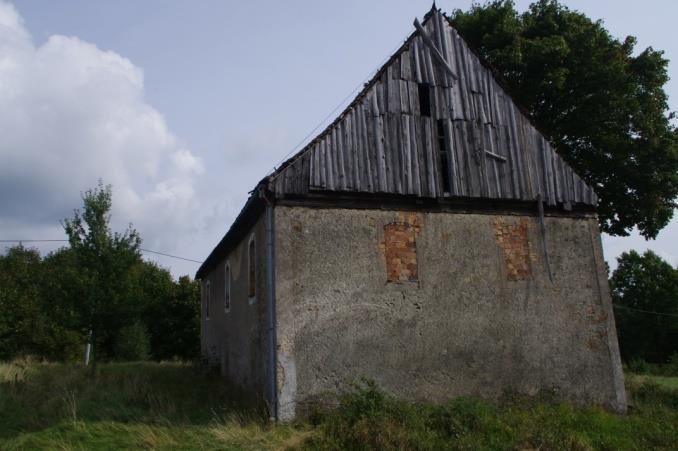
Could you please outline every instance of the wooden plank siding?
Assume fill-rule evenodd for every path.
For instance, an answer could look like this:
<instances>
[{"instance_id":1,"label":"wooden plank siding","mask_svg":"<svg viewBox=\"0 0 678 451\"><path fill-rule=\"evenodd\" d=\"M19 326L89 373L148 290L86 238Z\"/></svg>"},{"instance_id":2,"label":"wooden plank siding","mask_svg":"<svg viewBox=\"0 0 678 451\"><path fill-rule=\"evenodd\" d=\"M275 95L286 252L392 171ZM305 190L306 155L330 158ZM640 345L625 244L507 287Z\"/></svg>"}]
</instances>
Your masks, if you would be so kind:
<instances>
[{"instance_id":1,"label":"wooden plank siding","mask_svg":"<svg viewBox=\"0 0 678 451\"><path fill-rule=\"evenodd\" d=\"M440 12L433 10L425 19L422 26L431 41L425 42L416 31L337 119L307 146L268 178L269 188L279 197L321 192L398 194L428 198L455 197L534 201L538 195L549 205L561 205L568 210L575 204L597 205L597 194L563 160L544 137L514 103L488 68L483 64ZM430 114L426 116L420 95L422 89L428 91ZM431 45L436 49L445 60L447 69L442 66ZM441 158L440 152L447 152L447 158ZM456 74L456 78L449 74L450 69Z\"/></svg>"}]
</instances>

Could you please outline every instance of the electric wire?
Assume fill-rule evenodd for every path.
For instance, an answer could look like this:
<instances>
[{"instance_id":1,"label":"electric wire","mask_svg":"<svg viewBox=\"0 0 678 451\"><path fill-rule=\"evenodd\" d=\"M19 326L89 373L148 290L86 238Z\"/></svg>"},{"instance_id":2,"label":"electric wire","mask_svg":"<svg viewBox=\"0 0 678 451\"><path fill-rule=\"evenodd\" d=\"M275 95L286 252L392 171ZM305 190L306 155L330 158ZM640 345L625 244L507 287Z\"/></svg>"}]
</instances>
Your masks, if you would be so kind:
<instances>
[{"instance_id":1,"label":"electric wire","mask_svg":"<svg viewBox=\"0 0 678 451\"><path fill-rule=\"evenodd\" d=\"M27 242L25 243L52 242L69 242L65 239L34 239L14 240L0 239L0 243L12 243L16 242L20 243ZM205 262L183 257L174 255L158 251L143 248L139 248L140 251L150 253L161 255L167 257L178 259L191 262L201 264Z\"/></svg>"}]
</instances>

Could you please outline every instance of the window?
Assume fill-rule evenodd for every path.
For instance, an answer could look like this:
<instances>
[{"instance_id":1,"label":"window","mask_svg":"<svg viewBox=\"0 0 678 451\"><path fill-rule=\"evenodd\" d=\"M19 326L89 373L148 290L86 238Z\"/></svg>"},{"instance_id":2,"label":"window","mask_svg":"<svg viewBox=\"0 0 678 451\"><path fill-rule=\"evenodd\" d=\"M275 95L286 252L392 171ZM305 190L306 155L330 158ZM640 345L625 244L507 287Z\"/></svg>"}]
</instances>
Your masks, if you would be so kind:
<instances>
[{"instance_id":1,"label":"window","mask_svg":"<svg viewBox=\"0 0 678 451\"><path fill-rule=\"evenodd\" d=\"M225 266L224 283L224 310L227 314L230 310L230 303L231 281L231 276L230 265L228 261Z\"/></svg>"},{"instance_id":2,"label":"window","mask_svg":"<svg viewBox=\"0 0 678 451\"><path fill-rule=\"evenodd\" d=\"M440 159L440 165L441 179L443 192L447 194L451 193L450 166L450 149L448 148L445 133L445 127L443 118L437 121L438 147Z\"/></svg>"},{"instance_id":3,"label":"window","mask_svg":"<svg viewBox=\"0 0 678 451\"><path fill-rule=\"evenodd\" d=\"M430 89L429 84L419 83L418 86L418 92L420 108L420 115L430 117L431 115Z\"/></svg>"},{"instance_id":4,"label":"window","mask_svg":"<svg viewBox=\"0 0 678 451\"><path fill-rule=\"evenodd\" d=\"M249 242L248 249L248 294L250 303L255 302L256 290L256 252L254 235L252 235Z\"/></svg>"},{"instance_id":5,"label":"window","mask_svg":"<svg viewBox=\"0 0 678 451\"><path fill-rule=\"evenodd\" d=\"M210 282L208 279L205 283L205 297L204 295L205 303L205 315L206 319L210 319L210 315L211 293Z\"/></svg>"}]
</instances>

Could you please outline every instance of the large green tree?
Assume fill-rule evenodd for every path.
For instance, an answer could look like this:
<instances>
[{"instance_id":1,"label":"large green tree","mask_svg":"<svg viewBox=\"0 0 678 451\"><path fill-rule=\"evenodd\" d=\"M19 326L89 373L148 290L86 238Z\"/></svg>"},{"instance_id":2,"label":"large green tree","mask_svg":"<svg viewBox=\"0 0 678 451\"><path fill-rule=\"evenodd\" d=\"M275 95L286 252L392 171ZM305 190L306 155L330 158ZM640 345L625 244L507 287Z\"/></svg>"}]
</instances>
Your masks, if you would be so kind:
<instances>
[{"instance_id":1,"label":"large green tree","mask_svg":"<svg viewBox=\"0 0 678 451\"><path fill-rule=\"evenodd\" d=\"M656 363L666 363L673 354L678 354L678 270L651 251L646 251L642 256L633 250L618 257L618 266L610 279L621 352L624 360L641 359Z\"/></svg>"},{"instance_id":2,"label":"large green tree","mask_svg":"<svg viewBox=\"0 0 678 451\"><path fill-rule=\"evenodd\" d=\"M621 41L611 36L601 21L593 21L581 13L569 9L555 0L541 0L531 4L526 12L519 14L511 0L497 0L483 4L475 4L467 11L457 10L452 13L452 21L459 32L496 70L505 81L511 94L553 142L557 150L596 191L600 200L598 211L601 230L614 235L627 235L635 226L645 238L653 238L671 219L678 194L678 133L672 123L673 113L669 112L664 86L668 80L667 61L662 52L649 47L639 52L635 50L636 39L630 35Z\"/></svg>"},{"instance_id":3,"label":"large green tree","mask_svg":"<svg viewBox=\"0 0 678 451\"><path fill-rule=\"evenodd\" d=\"M95 352L101 357L112 357L118 332L138 315L136 311L140 306L132 303L133 282L132 269L140 260L140 235L130 226L121 233L112 231L109 226L112 203L112 190L110 185L104 186L101 181L96 188L86 191L83 195L83 211L75 210L72 218L64 220L63 226L79 271L77 282L80 296L76 304L83 329L89 332Z\"/></svg>"}]
</instances>

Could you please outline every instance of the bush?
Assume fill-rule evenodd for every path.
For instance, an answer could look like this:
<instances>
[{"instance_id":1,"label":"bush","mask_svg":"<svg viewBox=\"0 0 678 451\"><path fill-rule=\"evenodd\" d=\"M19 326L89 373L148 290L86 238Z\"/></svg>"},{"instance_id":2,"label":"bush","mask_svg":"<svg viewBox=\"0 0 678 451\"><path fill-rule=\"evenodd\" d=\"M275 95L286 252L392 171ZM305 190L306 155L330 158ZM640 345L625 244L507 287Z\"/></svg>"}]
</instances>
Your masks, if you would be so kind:
<instances>
[{"instance_id":1,"label":"bush","mask_svg":"<svg viewBox=\"0 0 678 451\"><path fill-rule=\"evenodd\" d=\"M117 337L114 348L114 356L116 360L125 361L141 361L149 359L150 351L150 341L146 329L142 323L138 322L134 323L121 329Z\"/></svg>"}]
</instances>

